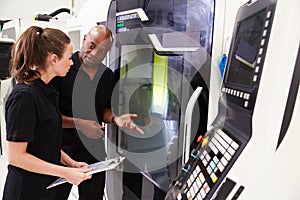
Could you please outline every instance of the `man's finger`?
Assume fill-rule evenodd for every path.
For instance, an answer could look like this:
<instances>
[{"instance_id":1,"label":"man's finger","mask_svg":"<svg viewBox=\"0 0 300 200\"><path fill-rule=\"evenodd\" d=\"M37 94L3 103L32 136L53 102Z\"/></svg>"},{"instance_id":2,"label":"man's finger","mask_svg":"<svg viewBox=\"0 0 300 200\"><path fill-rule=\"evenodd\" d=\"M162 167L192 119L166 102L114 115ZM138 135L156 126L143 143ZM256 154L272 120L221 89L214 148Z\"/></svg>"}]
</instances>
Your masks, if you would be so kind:
<instances>
[{"instance_id":1,"label":"man's finger","mask_svg":"<svg viewBox=\"0 0 300 200\"><path fill-rule=\"evenodd\" d=\"M130 116L130 118L137 118L137 114L129 114Z\"/></svg>"},{"instance_id":2,"label":"man's finger","mask_svg":"<svg viewBox=\"0 0 300 200\"><path fill-rule=\"evenodd\" d=\"M136 132L137 130L140 134L144 134L144 131L137 126L136 127Z\"/></svg>"}]
</instances>

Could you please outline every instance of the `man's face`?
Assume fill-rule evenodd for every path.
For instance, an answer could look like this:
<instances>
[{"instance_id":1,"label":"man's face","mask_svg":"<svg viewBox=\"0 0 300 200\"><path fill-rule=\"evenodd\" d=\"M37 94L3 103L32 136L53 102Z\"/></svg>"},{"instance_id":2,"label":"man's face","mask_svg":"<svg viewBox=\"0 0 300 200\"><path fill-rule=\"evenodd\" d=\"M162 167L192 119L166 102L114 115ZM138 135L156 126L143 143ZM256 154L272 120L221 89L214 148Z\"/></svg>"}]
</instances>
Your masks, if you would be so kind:
<instances>
[{"instance_id":1,"label":"man's face","mask_svg":"<svg viewBox=\"0 0 300 200\"><path fill-rule=\"evenodd\" d=\"M106 56L107 53L110 49L112 44L110 40L101 35L100 36L98 32L89 32L85 37L83 41L82 46L79 52L79 56L80 56L82 60L82 64L87 67L97 67L103 60Z\"/></svg>"}]
</instances>

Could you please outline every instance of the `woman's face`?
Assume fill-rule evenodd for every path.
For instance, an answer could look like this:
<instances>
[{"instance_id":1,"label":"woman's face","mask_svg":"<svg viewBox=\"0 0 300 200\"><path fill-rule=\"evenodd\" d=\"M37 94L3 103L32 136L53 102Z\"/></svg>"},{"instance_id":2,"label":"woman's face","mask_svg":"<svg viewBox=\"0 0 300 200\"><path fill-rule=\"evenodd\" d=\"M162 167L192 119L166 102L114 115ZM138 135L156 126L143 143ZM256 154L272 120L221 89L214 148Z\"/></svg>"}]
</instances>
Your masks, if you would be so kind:
<instances>
[{"instance_id":1,"label":"woman's face","mask_svg":"<svg viewBox=\"0 0 300 200\"><path fill-rule=\"evenodd\" d=\"M73 50L73 46L70 42L70 44L68 44L62 58L59 60L57 62L55 66L55 71L56 75L62 77L66 75L69 70L71 65L73 65L72 56Z\"/></svg>"}]
</instances>

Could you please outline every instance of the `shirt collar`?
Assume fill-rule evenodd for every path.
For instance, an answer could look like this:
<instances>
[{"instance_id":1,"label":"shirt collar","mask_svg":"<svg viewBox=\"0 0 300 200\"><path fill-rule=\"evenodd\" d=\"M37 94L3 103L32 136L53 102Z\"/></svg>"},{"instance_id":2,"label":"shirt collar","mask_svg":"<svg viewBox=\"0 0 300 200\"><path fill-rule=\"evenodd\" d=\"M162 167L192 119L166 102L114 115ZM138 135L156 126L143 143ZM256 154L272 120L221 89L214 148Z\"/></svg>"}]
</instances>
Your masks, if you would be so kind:
<instances>
[{"instance_id":1,"label":"shirt collar","mask_svg":"<svg viewBox=\"0 0 300 200\"><path fill-rule=\"evenodd\" d=\"M79 51L75 52L72 56L73 63L74 63L72 67L77 70L79 70L77 71L81 70L83 71L81 67L81 63L79 57ZM99 65L99 67L97 71L94 79L97 78L101 77L105 70L106 70L106 66L101 62Z\"/></svg>"},{"instance_id":2,"label":"shirt collar","mask_svg":"<svg viewBox=\"0 0 300 200\"><path fill-rule=\"evenodd\" d=\"M58 92L54 89L52 85L50 84L47 85L45 82L40 79L37 79L33 81L33 84L39 89L48 97L55 103L59 102L58 101L58 96L59 96Z\"/></svg>"},{"instance_id":3,"label":"shirt collar","mask_svg":"<svg viewBox=\"0 0 300 200\"><path fill-rule=\"evenodd\" d=\"M72 67L77 70L79 70L81 66L81 64L79 58L79 51L75 52L72 56L72 59L73 63L74 63Z\"/></svg>"}]
</instances>

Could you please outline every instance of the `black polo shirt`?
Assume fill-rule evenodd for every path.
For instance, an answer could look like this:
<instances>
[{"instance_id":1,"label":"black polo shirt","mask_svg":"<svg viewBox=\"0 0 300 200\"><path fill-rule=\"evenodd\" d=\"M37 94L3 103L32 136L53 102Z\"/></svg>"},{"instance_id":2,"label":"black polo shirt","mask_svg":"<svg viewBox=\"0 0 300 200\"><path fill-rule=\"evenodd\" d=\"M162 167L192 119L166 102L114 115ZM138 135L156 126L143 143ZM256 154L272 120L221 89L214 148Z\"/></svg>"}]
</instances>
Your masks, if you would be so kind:
<instances>
[{"instance_id":1,"label":"black polo shirt","mask_svg":"<svg viewBox=\"0 0 300 200\"><path fill-rule=\"evenodd\" d=\"M51 163L58 164L60 163L61 135L62 130L61 125L61 114L57 106L58 94L53 88L47 85L41 80L37 78L31 85L23 84L16 84L7 100L5 107L6 111L5 115L7 132L7 140L15 142L28 142L27 152L41 159ZM43 199L40 197L51 194L45 189L54 179L54 177L34 173L9 165L8 167L9 171L4 193L6 197L13 194L20 195L21 199L26 199L26 197L32 199ZM18 199L11 196L12 197L8 199Z\"/></svg>"},{"instance_id":2,"label":"black polo shirt","mask_svg":"<svg viewBox=\"0 0 300 200\"><path fill-rule=\"evenodd\" d=\"M61 113L67 116L97 121L100 125L103 121L103 113L105 108L111 108L111 99L114 86L114 75L112 71L103 64L101 63L93 80L91 80L87 73L83 70L82 70L78 55L78 51L71 56L74 63L65 77L57 77L51 82L56 90L59 92L59 106ZM88 138L82 133L75 129L67 128L64 131L62 145L63 150L73 157L75 159L82 159L81 154L93 154L87 157L84 161L90 163L94 162L98 160L102 160L106 157L103 138L97 140Z\"/></svg>"}]
</instances>

